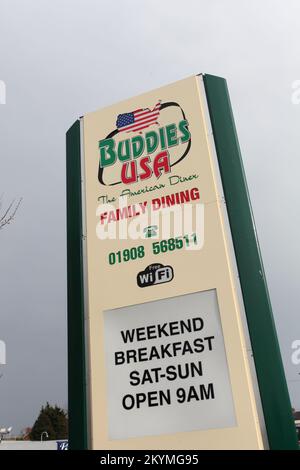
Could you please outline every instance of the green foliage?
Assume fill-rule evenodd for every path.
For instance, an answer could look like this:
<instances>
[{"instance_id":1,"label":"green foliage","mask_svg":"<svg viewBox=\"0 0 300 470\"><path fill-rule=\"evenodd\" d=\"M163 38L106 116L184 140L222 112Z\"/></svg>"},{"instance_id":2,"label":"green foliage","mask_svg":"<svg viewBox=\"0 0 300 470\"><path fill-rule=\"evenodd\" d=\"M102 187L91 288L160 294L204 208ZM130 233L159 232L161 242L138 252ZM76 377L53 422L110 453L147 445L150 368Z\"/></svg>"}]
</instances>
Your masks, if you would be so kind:
<instances>
[{"instance_id":1,"label":"green foliage","mask_svg":"<svg viewBox=\"0 0 300 470\"><path fill-rule=\"evenodd\" d=\"M56 405L54 407L49 405L48 401L46 406L41 408L39 415L34 424L30 433L30 440L41 440L41 434L46 431L48 434L47 440L66 439L68 436L68 422L67 413L61 408ZM45 434L42 438L45 439Z\"/></svg>"}]
</instances>

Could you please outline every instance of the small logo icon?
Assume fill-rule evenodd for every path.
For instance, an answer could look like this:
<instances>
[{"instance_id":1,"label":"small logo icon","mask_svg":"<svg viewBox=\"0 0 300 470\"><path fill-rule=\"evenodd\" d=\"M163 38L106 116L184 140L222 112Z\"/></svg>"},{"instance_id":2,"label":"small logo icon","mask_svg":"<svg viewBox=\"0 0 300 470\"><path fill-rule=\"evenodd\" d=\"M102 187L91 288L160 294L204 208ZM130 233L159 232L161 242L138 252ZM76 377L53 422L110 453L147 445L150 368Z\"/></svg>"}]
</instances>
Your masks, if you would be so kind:
<instances>
[{"instance_id":1,"label":"small logo icon","mask_svg":"<svg viewBox=\"0 0 300 470\"><path fill-rule=\"evenodd\" d=\"M145 237L145 238L149 238L156 237L157 236L158 226L156 225L152 225L145 227L143 230Z\"/></svg>"},{"instance_id":2,"label":"small logo icon","mask_svg":"<svg viewBox=\"0 0 300 470\"><path fill-rule=\"evenodd\" d=\"M172 267L168 265L169 266L165 266L159 263L155 263L148 266L145 270L138 273L137 278L137 282L138 286L142 288L154 285L170 282L174 277L174 272Z\"/></svg>"},{"instance_id":3,"label":"small logo icon","mask_svg":"<svg viewBox=\"0 0 300 470\"><path fill-rule=\"evenodd\" d=\"M68 450L68 440L58 440L57 443L57 450Z\"/></svg>"}]
</instances>

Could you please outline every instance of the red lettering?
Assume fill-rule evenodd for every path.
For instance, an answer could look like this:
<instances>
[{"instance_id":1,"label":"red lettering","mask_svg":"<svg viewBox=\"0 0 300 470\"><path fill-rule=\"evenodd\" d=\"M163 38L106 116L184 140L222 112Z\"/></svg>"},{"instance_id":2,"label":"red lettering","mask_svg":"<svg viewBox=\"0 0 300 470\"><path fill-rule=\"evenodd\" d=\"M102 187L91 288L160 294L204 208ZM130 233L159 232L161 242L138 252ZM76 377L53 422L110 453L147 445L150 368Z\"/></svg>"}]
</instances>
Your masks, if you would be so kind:
<instances>
[{"instance_id":1,"label":"red lettering","mask_svg":"<svg viewBox=\"0 0 300 470\"><path fill-rule=\"evenodd\" d=\"M168 173L171 171L170 166L169 156L169 152L165 150L157 154L154 160L153 167L155 176L158 178L160 177L162 173Z\"/></svg>"},{"instance_id":2,"label":"red lettering","mask_svg":"<svg viewBox=\"0 0 300 470\"><path fill-rule=\"evenodd\" d=\"M133 183L137 181L137 172L136 161L130 161L132 162L127 162L122 165L121 175L121 179L124 184L129 184ZM126 176L128 175L128 169L129 167L130 176Z\"/></svg>"},{"instance_id":3,"label":"red lettering","mask_svg":"<svg viewBox=\"0 0 300 470\"><path fill-rule=\"evenodd\" d=\"M143 173L140 174L140 179L142 180L150 178L152 174L152 171L150 167L149 168L150 158L148 155L147 157L145 157L140 160L140 166L142 171L143 169Z\"/></svg>"}]
</instances>

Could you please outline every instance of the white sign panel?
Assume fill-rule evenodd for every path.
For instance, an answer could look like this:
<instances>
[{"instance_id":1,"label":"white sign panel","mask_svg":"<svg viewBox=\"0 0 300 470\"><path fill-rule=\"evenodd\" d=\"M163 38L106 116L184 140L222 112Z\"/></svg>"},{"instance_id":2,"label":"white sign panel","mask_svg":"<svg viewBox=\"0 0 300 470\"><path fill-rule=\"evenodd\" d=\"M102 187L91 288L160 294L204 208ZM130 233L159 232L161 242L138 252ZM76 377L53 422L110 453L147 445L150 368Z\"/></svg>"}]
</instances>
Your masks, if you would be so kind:
<instances>
[{"instance_id":1,"label":"white sign panel","mask_svg":"<svg viewBox=\"0 0 300 470\"><path fill-rule=\"evenodd\" d=\"M232 427L236 426L236 421L216 292L215 290L211 290L110 310L104 312L105 346L105 356L107 376L107 395L109 422L109 439L118 439L175 433L179 432Z\"/></svg>"}]
</instances>

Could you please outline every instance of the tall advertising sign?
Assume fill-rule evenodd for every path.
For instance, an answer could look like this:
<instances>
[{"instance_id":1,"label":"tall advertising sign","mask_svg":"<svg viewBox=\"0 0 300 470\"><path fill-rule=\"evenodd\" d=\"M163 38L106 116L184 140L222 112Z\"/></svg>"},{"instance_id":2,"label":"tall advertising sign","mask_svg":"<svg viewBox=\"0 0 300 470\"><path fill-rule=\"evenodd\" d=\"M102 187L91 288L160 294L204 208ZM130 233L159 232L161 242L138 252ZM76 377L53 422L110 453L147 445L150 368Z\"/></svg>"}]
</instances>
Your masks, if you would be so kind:
<instances>
[{"instance_id":1,"label":"tall advertising sign","mask_svg":"<svg viewBox=\"0 0 300 470\"><path fill-rule=\"evenodd\" d=\"M297 444L290 406L263 269L260 257L225 80L207 75L197 75L86 115L71 127L67 135L68 277L69 381L70 448L115 449L237 449L296 448Z\"/></svg>"}]
</instances>

